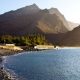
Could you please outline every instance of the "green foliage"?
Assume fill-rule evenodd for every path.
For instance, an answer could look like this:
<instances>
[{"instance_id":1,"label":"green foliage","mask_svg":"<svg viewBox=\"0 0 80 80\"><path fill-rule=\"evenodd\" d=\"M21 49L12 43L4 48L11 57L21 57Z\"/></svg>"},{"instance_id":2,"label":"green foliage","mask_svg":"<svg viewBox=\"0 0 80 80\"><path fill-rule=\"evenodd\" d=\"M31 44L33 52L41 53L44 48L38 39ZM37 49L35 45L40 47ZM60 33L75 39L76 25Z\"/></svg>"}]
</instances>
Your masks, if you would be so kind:
<instances>
[{"instance_id":1,"label":"green foliage","mask_svg":"<svg viewBox=\"0 0 80 80\"><path fill-rule=\"evenodd\" d=\"M24 46L28 45L27 46L41 45L47 44L47 42L45 38L45 36L38 34L29 34L25 36L14 36L6 35L0 36L0 43L13 43L17 45Z\"/></svg>"},{"instance_id":2,"label":"green foliage","mask_svg":"<svg viewBox=\"0 0 80 80\"><path fill-rule=\"evenodd\" d=\"M8 35L4 35L6 36L1 36L0 38L0 42L3 43L12 43L12 36Z\"/></svg>"}]
</instances>

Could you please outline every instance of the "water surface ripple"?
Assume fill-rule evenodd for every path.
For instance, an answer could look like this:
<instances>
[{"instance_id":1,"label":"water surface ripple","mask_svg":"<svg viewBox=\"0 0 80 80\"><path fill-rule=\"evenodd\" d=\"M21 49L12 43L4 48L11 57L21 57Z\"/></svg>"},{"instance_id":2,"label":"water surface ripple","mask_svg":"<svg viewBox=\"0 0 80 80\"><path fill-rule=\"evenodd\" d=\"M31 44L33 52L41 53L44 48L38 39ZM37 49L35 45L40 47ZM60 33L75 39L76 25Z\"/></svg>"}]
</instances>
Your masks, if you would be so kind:
<instances>
[{"instance_id":1,"label":"water surface ripple","mask_svg":"<svg viewBox=\"0 0 80 80\"><path fill-rule=\"evenodd\" d=\"M10 56L6 58L6 62L4 64L5 67L13 71L18 75L19 79L20 80L80 80L80 49L68 49L70 50L66 49L68 50L64 49L59 49L61 50L51 50L41 51L25 52L19 55Z\"/></svg>"}]
</instances>

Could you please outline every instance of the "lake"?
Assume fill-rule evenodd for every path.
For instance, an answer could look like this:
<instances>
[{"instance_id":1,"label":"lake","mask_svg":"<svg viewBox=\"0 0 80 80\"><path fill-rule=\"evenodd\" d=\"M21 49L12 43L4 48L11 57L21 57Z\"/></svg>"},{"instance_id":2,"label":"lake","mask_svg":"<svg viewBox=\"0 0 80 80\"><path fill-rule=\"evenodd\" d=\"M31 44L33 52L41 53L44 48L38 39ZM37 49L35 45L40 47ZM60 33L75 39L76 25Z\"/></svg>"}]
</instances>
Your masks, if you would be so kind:
<instances>
[{"instance_id":1,"label":"lake","mask_svg":"<svg viewBox=\"0 0 80 80\"><path fill-rule=\"evenodd\" d=\"M52 50L38 51L24 52L20 54L9 56L6 57L3 63L5 68L9 70L12 74L15 73L14 75L16 75L18 79L19 80L80 80L80 49L62 49L58 50Z\"/></svg>"}]
</instances>

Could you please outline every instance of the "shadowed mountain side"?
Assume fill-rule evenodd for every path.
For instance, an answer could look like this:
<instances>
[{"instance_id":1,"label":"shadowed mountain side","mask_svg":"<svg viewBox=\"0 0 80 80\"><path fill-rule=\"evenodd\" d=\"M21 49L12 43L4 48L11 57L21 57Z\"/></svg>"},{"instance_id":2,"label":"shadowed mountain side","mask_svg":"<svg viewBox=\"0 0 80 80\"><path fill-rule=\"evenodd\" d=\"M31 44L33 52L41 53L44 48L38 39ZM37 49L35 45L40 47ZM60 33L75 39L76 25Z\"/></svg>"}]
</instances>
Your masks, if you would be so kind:
<instances>
[{"instance_id":1,"label":"shadowed mountain side","mask_svg":"<svg viewBox=\"0 0 80 80\"><path fill-rule=\"evenodd\" d=\"M64 38L65 34L63 33L59 34L45 34L46 38L49 42L50 43L52 43L54 45L61 45L61 46L65 44L61 44L61 42Z\"/></svg>"},{"instance_id":2,"label":"shadowed mountain side","mask_svg":"<svg viewBox=\"0 0 80 80\"><path fill-rule=\"evenodd\" d=\"M69 32L66 34L65 35L61 43L61 45L74 46L80 46L80 26L77 27L73 30Z\"/></svg>"}]
</instances>

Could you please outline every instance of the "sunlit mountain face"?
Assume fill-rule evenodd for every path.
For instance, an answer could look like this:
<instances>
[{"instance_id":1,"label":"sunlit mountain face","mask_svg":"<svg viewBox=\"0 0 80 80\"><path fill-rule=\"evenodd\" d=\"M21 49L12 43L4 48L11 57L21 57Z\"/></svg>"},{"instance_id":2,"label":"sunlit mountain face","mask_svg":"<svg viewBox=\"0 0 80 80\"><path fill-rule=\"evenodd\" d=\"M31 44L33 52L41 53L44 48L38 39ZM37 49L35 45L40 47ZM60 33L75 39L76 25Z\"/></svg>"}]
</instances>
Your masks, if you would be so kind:
<instances>
[{"instance_id":1,"label":"sunlit mountain face","mask_svg":"<svg viewBox=\"0 0 80 80\"><path fill-rule=\"evenodd\" d=\"M64 33L68 31L69 31L68 25L66 20L62 14L57 10L59 9L53 8L49 9L45 9L43 10L39 8L36 4L35 4L28 6L18 9L17 10L8 12L4 14L0 15L0 34L10 34L25 35L27 33L34 33L38 32L45 33Z\"/></svg>"}]
</instances>

